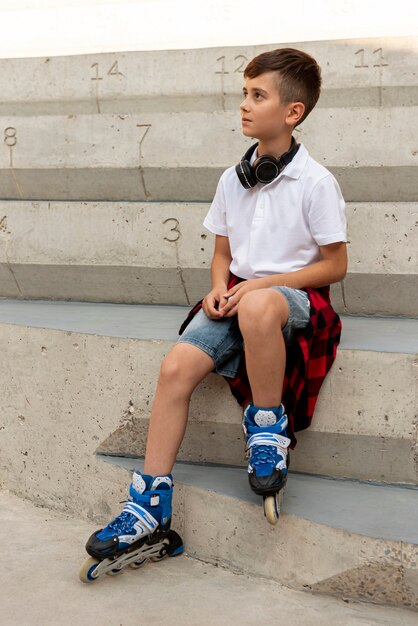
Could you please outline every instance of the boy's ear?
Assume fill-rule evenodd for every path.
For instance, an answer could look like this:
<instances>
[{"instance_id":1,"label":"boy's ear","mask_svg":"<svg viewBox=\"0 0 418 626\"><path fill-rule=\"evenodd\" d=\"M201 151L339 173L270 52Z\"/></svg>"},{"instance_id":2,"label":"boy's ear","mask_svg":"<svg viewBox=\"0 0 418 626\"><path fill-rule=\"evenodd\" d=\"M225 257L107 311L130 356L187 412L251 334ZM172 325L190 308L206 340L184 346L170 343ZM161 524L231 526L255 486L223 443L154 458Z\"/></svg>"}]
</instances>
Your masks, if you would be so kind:
<instances>
[{"instance_id":1,"label":"boy's ear","mask_svg":"<svg viewBox=\"0 0 418 626\"><path fill-rule=\"evenodd\" d=\"M305 111L305 105L301 102L294 102L289 105L288 112L287 121L290 125L295 126L299 122L303 115Z\"/></svg>"}]
</instances>

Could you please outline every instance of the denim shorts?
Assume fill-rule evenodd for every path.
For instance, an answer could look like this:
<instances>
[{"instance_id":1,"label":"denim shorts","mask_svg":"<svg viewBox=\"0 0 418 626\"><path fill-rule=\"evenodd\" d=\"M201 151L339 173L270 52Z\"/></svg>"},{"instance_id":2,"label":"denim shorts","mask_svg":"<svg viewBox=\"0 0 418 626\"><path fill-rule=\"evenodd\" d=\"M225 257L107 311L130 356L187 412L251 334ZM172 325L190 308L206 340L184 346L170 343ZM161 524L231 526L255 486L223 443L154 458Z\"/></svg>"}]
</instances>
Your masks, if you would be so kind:
<instances>
[{"instance_id":1,"label":"denim shorts","mask_svg":"<svg viewBox=\"0 0 418 626\"><path fill-rule=\"evenodd\" d=\"M238 322L238 315L214 320L208 318L202 307L193 318L177 341L177 343L185 342L197 346L214 359L215 367L213 371L223 376L234 378L237 374L244 347L244 343ZM283 286L274 286L270 288L280 291L288 301L289 309L289 318L282 331L286 345L291 345L294 341L295 332L306 327L310 319L310 301L305 291Z\"/></svg>"}]
</instances>

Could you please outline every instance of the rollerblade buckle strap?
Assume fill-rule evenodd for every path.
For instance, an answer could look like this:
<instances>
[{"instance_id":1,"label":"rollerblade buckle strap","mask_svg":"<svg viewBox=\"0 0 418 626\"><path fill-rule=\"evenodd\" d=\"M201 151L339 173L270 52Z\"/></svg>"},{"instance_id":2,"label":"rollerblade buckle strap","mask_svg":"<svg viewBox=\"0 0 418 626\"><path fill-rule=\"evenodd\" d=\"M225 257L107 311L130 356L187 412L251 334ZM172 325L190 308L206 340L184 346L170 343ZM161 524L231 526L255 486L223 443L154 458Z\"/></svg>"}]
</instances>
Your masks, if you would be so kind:
<instances>
[{"instance_id":1,"label":"rollerblade buckle strap","mask_svg":"<svg viewBox=\"0 0 418 626\"><path fill-rule=\"evenodd\" d=\"M248 473L252 473L254 470L266 472L260 468L274 468L282 471L287 469L287 448L291 441L286 437L272 433L261 432L253 435L249 438L247 446L247 452L250 457L250 461L248 467ZM273 450L276 450L276 457Z\"/></svg>"},{"instance_id":2,"label":"rollerblade buckle strap","mask_svg":"<svg viewBox=\"0 0 418 626\"><path fill-rule=\"evenodd\" d=\"M249 450L256 445L265 445L274 446L279 449L284 447L284 454L287 454L286 448L290 445L290 439L281 435L279 435L274 433L262 432L261 433L257 433L250 436L247 443L247 450Z\"/></svg>"},{"instance_id":3,"label":"rollerblade buckle strap","mask_svg":"<svg viewBox=\"0 0 418 626\"><path fill-rule=\"evenodd\" d=\"M129 513L133 515L147 528L153 532L158 525L158 521L144 508L137 504L133 502L127 502L124 507L123 512Z\"/></svg>"}]
</instances>

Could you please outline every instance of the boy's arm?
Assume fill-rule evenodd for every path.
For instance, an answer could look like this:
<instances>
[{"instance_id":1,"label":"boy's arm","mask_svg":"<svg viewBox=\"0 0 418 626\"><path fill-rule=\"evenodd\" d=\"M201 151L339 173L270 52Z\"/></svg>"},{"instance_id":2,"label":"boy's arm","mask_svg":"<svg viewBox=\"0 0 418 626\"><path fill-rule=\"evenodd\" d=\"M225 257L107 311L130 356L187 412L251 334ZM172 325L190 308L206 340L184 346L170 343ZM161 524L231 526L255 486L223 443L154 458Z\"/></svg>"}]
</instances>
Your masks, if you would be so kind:
<instances>
[{"instance_id":1,"label":"boy's arm","mask_svg":"<svg viewBox=\"0 0 418 626\"><path fill-rule=\"evenodd\" d=\"M317 288L338 282L345 277L347 270L347 251L345 242L339 242L319 247L320 251L321 260L300 270L283 274L275 274L265 277L253 279L239 283L228 291L227 290L221 295L229 300L220 309L220 315L227 317L237 314L239 302L244 294L252 290L274 286L286 286L297 289L310 288Z\"/></svg>"},{"instance_id":2,"label":"boy's arm","mask_svg":"<svg viewBox=\"0 0 418 626\"><path fill-rule=\"evenodd\" d=\"M341 281L346 276L348 264L346 242L338 242L319 247L321 260L300 270L283 274L275 274L262 278L256 279L259 287L282 286L287 286L292 288L301 289L310 287L317 288Z\"/></svg>"},{"instance_id":3,"label":"boy's arm","mask_svg":"<svg viewBox=\"0 0 418 626\"><path fill-rule=\"evenodd\" d=\"M227 301L221 294L227 289L230 273L229 269L232 258L230 250L229 238L226 236L216 235L215 248L211 265L212 289L210 293L203 299L202 304L203 309L207 316L212 319L217 319L223 316L220 311L220 308L225 305Z\"/></svg>"},{"instance_id":4,"label":"boy's arm","mask_svg":"<svg viewBox=\"0 0 418 626\"><path fill-rule=\"evenodd\" d=\"M212 290L217 287L227 288L230 272L229 268L232 260L230 248L229 239L227 236L216 235L215 242L215 247L211 265Z\"/></svg>"}]
</instances>

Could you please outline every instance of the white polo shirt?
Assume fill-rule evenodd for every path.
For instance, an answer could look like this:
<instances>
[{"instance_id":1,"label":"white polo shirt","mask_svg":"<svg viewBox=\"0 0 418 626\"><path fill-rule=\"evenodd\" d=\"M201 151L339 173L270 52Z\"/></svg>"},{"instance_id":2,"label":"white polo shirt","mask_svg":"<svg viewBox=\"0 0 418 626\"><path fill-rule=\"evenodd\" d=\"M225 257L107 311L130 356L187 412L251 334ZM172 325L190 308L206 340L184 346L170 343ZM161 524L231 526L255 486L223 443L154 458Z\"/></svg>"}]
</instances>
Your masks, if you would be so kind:
<instances>
[{"instance_id":1,"label":"white polo shirt","mask_svg":"<svg viewBox=\"0 0 418 626\"><path fill-rule=\"evenodd\" d=\"M264 185L259 183L251 189L245 189L240 182L233 166L224 171L219 181L214 199L202 224L212 233L228 237L232 256L230 271L244 279L260 278L269 275L296 271L320 260L319 247L330 243L347 241L345 203L335 176L311 157L302 143L295 156L274 181ZM257 149L252 155L251 164L256 158Z\"/></svg>"}]
</instances>

